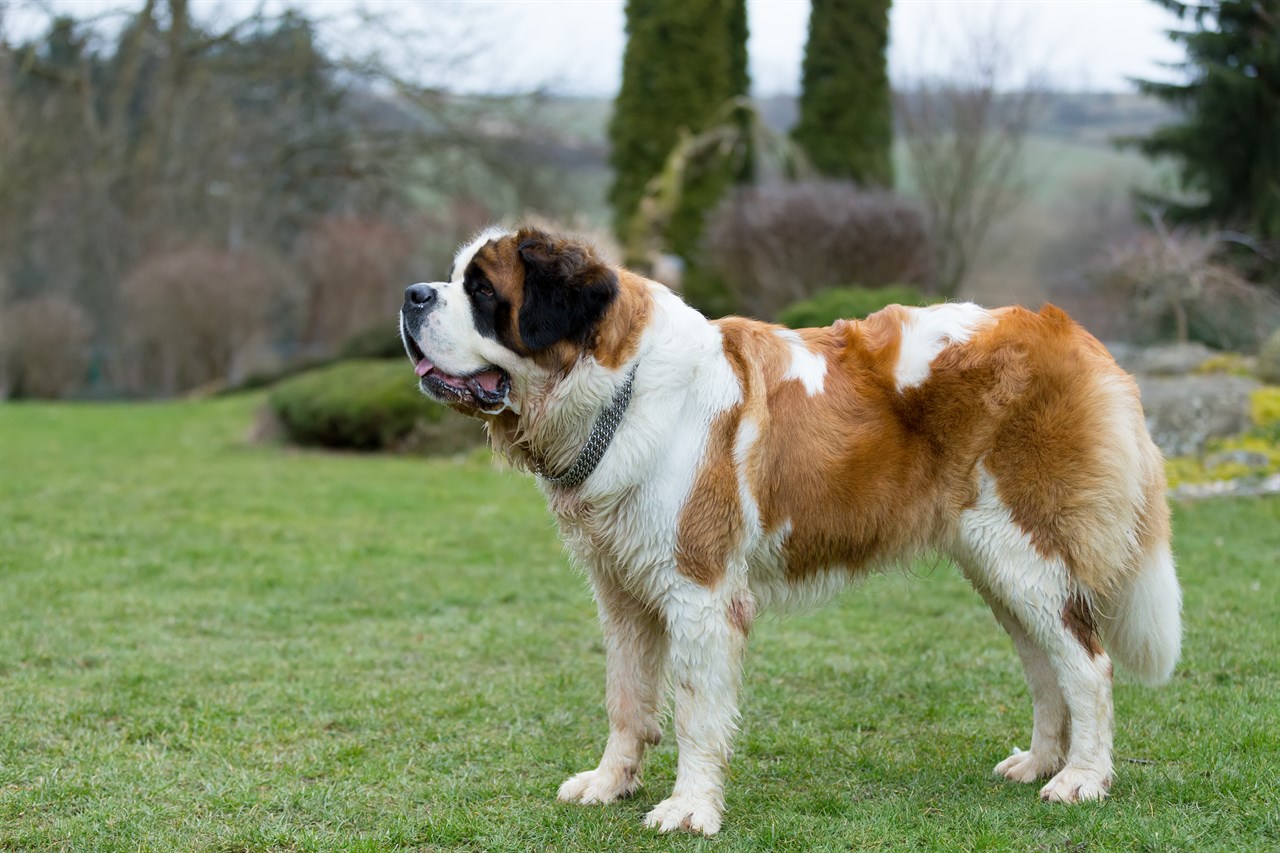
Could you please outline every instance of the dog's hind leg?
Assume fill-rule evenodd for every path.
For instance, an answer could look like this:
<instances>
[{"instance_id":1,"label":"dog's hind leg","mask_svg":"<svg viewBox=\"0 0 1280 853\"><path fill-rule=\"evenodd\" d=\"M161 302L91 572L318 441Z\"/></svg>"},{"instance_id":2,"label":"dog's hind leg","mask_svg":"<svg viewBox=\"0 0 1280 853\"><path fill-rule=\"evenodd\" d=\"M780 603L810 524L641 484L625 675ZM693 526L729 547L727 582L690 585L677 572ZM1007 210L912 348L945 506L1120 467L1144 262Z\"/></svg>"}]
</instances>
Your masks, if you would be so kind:
<instances>
[{"instance_id":1,"label":"dog's hind leg","mask_svg":"<svg viewBox=\"0 0 1280 853\"><path fill-rule=\"evenodd\" d=\"M1010 636L1021 661L1033 705L1033 729L1029 750L1016 752L996 765L994 772L1013 781L1029 783L1056 773L1063 767L1070 740L1070 716L1055 671L1048 657L1013 614L990 593L975 582L975 586L989 605L998 622ZM973 581L972 573L966 568L965 573Z\"/></svg>"},{"instance_id":2,"label":"dog's hind leg","mask_svg":"<svg viewBox=\"0 0 1280 853\"><path fill-rule=\"evenodd\" d=\"M606 701L610 733L601 761L596 769L579 773L564 782L557 793L560 800L585 804L608 803L630 796L639 788L642 759L647 745L656 744L661 740L660 720L664 669L667 653L667 637L660 617L645 606L611 576L602 573L593 579L606 652Z\"/></svg>"},{"instance_id":3,"label":"dog's hind leg","mask_svg":"<svg viewBox=\"0 0 1280 853\"><path fill-rule=\"evenodd\" d=\"M988 594L999 619L1003 608L1040 654L1020 644L1019 651L1025 661L1032 661L1026 672L1036 702L1036 684L1041 684L1041 696L1050 693L1042 664L1049 664L1067 711L1069 738L1064 765L1041 790L1041 798L1059 803L1104 798L1112 780L1112 732L1111 663L1098 641L1088 594L1074 581L1062 558L1042 554L999 499L991 480L984 480L977 504L961 514L955 555L976 586ZM1006 770L1034 760L1023 774L1050 772L1048 755L1002 765ZM1054 719L1051 710L1046 725ZM1020 635L1011 630L1017 643Z\"/></svg>"}]
</instances>

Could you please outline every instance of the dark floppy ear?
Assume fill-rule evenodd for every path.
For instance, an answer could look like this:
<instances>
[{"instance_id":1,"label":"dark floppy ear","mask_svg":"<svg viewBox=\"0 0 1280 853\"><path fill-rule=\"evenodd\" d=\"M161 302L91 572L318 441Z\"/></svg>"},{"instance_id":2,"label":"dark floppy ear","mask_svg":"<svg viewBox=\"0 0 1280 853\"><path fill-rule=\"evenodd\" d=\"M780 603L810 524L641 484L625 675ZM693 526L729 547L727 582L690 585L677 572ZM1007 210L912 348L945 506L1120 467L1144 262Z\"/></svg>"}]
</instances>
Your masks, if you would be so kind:
<instances>
[{"instance_id":1,"label":"dark floppy ear","mask_svg":"<svg viewBox=\"0 0 1280 853\"><path fill-rule=\"evenodd\" d=\"M585 344L618 293L618 283L616 273L595 255L589 246L554 238L544 232L530 229L518 233L518 252L525 265L523 301L519 314L519 332L524 343L532 350L541 350L563 340Z\"/></svg>"}]
</instances>

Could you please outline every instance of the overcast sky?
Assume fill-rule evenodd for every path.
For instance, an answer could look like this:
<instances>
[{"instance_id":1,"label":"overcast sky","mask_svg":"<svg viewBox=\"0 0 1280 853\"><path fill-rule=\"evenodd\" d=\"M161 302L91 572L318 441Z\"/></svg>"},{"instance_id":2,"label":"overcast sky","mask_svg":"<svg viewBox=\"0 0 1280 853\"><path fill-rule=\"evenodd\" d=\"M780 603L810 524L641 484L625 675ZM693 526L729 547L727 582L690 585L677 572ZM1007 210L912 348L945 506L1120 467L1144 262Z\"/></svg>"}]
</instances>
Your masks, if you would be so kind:
<instances>
[{"instance_id":1,"label":"overcast sky","mask_svg":"<svg viewBox=\"0 0 1280 853\"><path fill-rule=\"evenodd\" d=\"M896 81L946 68L945 59L963 39L964 34L992 24L1014 37L1016 55L1012 83L1029 73L1041 74L1055 87L1074 90L1131 91L1128 76L1170 76L1158 63L1179 61L1184 53L1164 35L1178 20L1151 0L894 0L891 13L890 72ZM468 89L518 88L529 83L547 84L571 94L612 95L618 90L624 44L624 3L620 0L470 0L462 5L494 40L460 82ZM748 0L751 76L756 94L797 92L809 11L808 0ZM431 14L432 4L396 5L398 0L376 0L421 21ZM312 0L314 4L339 3L343 0Z\"/></svg>"},{"instance_id":2,"label":"overcast sky","mask_svg":"<svg viewBox=\"0 0 1280 853\"><path fill-rule=\"evenodd\" d=\"M568 94L610 96L618 91L624 42L624 0L364 0L296 0L292 3L268 0L268 7L299 5L322 17L335 17L363 5L404 24L404 34L395 47L416 58L424 70L436 65L437 82L468 91L506 91L545 88ZM894 0L891 15L890 71L895 82L942 70L969 32L993 25L1011 37L1013 65L1007 84L1017 85L1027 73L1035 73L1055 88L1072 90L1129 91L1128 76L1170 76L1158 63L1180 61L1182 50L1167 39L1163 31L1177 25L1176 18L1150 0ZM809 9L808 0L748 0L751 75L755 94L795 93L798 89ZM466 44L473 46L469 61L440 76L434 56L457 53L458 44L410 36L410 32L467 32ZM198 16L222 18L248 14L258 0L193 0ZM141 5L111 0L41 0L45 5L92 14L110 8ZM10 24L21 37L33 22L44 19L17 2Z\"/></svg>"}]
</instances>

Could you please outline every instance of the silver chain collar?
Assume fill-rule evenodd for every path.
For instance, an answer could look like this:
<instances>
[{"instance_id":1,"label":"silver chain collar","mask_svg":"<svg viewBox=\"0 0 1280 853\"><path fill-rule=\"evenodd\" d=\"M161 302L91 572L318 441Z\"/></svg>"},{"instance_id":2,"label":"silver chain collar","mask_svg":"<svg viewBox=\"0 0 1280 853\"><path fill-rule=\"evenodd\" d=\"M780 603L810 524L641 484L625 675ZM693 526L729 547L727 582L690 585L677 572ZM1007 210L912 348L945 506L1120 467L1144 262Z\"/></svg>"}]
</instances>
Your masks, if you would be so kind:
<instances>
[{"instance_id":1,"label":"silver chain collar","mask_svg":"<svg viewBox=\"0 0 1280 853\"><path fill-rule=\"evenodd\" d=\"M630 401L638 363L630 370L625 381L608 407L599 414L587 440L573 464L563 473L557 476L551 476L540 457L534 456L532 460L534 471L548 483L565 488L573 488L584 482L596 468L610 445Z\"/></svg>"}]
</instances>

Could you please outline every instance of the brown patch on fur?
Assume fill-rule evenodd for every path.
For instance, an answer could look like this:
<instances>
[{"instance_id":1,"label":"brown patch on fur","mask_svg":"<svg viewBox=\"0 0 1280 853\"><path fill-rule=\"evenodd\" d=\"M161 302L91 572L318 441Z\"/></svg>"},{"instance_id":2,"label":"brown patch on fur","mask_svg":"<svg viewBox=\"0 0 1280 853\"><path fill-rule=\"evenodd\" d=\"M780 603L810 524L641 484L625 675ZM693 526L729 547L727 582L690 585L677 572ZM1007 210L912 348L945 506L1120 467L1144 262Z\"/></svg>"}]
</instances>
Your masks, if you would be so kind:
<instances>
[{"instance_id":1,"label":"brown patch on fur","mask_svg":"<svg viewBox=\"0 0 1280 853\"><path fill-rule=\"evenodd\" d=\"M759 507L764 531L772 533L790 523L790 532L783 546L787 577L795 582L834 567L860 572L881 560L919 548L940 529L947 505L958 505L962 500L944 500L951 491L968 497L967 471L940 458L933 450L943 445L913 428L911 407L896 392L894 371L907 309L894 305L861 321L842 321L828 328L799 330L806 347L828 363L823 392L810 396L801 382L776 379L758 393L767 400L768 418L749 457L748 480ZM791 364L786 353L779 375Z\"/></svg>"},{"instance_id":2,"label":"brown patch on fur","mask_svg":"<svg viewBox=\"0 0 1280 853\"><path fill-rule=\"evenodd\" d=\"M789 357L787 344L774 334L759 334L760 330L772 330L782 328L732 316L715 322L723 334L723 352L741 387L744 402L719 414L712 423L703 462L678 521L677 567L682 574L705 586L714 586L724 575L730 555L740 547L745 525L739 494L737 465L734 450L744 418L760 423L768 419L768 389L785 372Z\"/></svg>"},{"instance_id":3,"label":"brown patch on fur","mask_svg":"<svg viewBox=\"0 0 1280 853\"><path fill-rule=\"evenodd\" d=\"M625 269L619 269L618 273L619 293L598 329L593 348L593 354L599 363L608 369L619 369L634 356L639 347L640 341L650 321L653 300L644 279Z\"/></svg>"},{"instance_id":4,"label":"brown patch on fur","mask_svg":"<svg viewBox=\"0 0 1280 853\"><path fill-rule=\"evenodd\" d=\"M1064 626L1089 653L1091 657L1096 657L1104 652L1098 637L1091 606L1085 598L1076 593L1069 598L1063 609L1062 620Z\"/></svg>"},{"instance_id":5,"label":"brown patch on fur","mask_svg":"<svg viewBox=\"0 0 1280 853\"><path fill-rule=\"evenodd\" d=\"M1000 408L985 462L995 479L1000 497L1041 555L1061 557L1073 576L1091 590L1105 591L1139 567L1144 552L1156 541L1168 541L1168 517L1163 494L1163 471L1159 454L1146 433L1135 383L1114 362L1104 347L1060 310L1048 305L1037 314L1023 309L1005 309L998 324L974 350L979 353L1017 352L1026 376Z\"/></svg>"},{"instance_id":6,"label":"brown patch on fur","mask_svg":"<svg viewBox=\"0 0 1280 853\"><path fill-rule=\"evenodd\" d=\"M500 340L519 354L528 356L529 352L520 339L518 327L518 315L523 303L524 269L517 252L518 244L512 235L488 242L473 255L472 261L490 282L498 296L510 305L506 318L500 318L503 327L499 329Z\"/></svg>"},{"instance_id":7,"label":"brown patch on fur","mask_svg":"<svg viewBox=\"0 0 1280 853\"><path fill-rule=\"evenodd\" d=\"M729 556L740 541L744 525L733 458L733 447L741 415L741 409L736 407L719 415L712 423L709 434L706 459L695 480L688 500L682 510L678 522L676 560L678 571L703 586L713 587L724 577Z\"/></svg>"},{"instance_id":8,"label":"brown patch on fur","mask_svg":"<svg viewBox=\"0 0 1280 853\"><path fill-rule=\"evenodd\" d=\"M1158 450L1148 456L1149 469L1146 473L1144 484L1143 506L1140 515L1138 531L1139 546L1143 554L1150 554L1171 540L1171 523L1169 506L1166 496L1167 485L1164 461Z\"/></svg>"}]
</instances>

